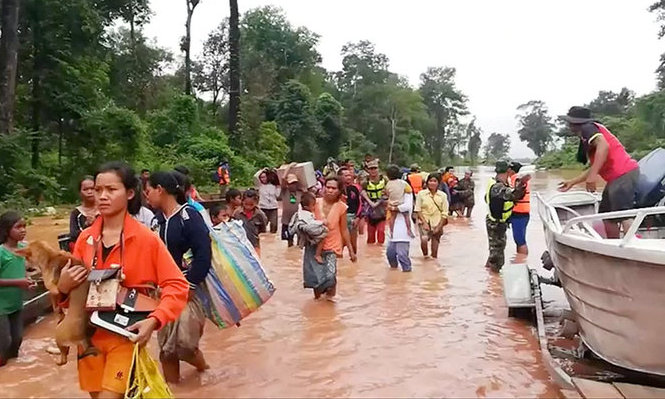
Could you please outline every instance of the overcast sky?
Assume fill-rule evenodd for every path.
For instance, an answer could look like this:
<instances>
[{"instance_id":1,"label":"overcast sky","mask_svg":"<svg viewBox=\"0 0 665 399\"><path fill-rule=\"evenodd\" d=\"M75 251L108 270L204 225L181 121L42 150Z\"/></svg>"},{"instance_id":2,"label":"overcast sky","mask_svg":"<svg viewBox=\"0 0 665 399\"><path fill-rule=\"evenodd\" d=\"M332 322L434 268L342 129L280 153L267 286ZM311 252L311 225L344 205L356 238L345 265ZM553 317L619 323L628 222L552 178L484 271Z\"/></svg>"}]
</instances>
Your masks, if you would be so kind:
<instances>
[{"instance_id":1,"label":"overcast sky","mask_svg":"<svg viewBox=\"0 0 665 399\"><path fill-rule=\"evenodd\" d=\"M665 52L665 41L657 40L658 24L646 8L655 0L565 0L551 1L535 0L286 0L239 0L240 13L258 6L270 4L282 7L292 25L303 25L321 36L318 49L322 55L324 67L330 70L341 70L340 50L344 43L366 39L375 43L377 50L389 56L391 71L407 76L415 87L421 74L428 66L451 66L457 68L457 85L469 98L469 106L487 136L490 132L510 133L512 137L511 155L518 157L533 155L516 136L517 125L515 117L517 106L535 98L545 101L553 115L564 114L571 105L587 103L601 90L619 90L625 86L642 95L655 89L655 71L661 53ZM151 0L155 14L145 32L161 45L177 53L186 17L186 0ZM199 53L206 35L229 14L227 0L202 0L193 17L193 51Z\"/></svg>"}]
</instances>

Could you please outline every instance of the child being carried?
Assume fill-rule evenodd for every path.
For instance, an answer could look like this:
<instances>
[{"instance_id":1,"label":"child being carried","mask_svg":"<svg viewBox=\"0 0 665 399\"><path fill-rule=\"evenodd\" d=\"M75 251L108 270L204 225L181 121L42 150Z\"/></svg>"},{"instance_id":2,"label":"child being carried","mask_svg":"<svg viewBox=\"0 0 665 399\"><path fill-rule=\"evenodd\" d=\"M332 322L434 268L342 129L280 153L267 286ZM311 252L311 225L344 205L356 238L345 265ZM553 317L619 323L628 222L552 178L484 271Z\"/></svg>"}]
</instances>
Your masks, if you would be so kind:
<instances>
[{"instance_id":1,"label":"child being carried","mask_svg":"<svg viewBox=\"0 0 665 399\"><path fill-rule=\"evenodd\" d=\"M409 212L400 212L398 207L404 203L404 195L411 195L412 189L406 181L402 180L398 168L392 166L387 169L387 174L389 181L386 185L384 191L388 201L388 205L387 210L389 211L387 215L391 235L393 237L395 221L399 214L403 215L405 220L407 230L412 239L414 236L411 227L411 222Z\"/></svg>"},{"instance_id":2,"label":"child being carried","mask_svg":"<svg viewBox=\"0 0 665 399\"><path fill-rule=\"evenodd\" d=\"M298 246L302 248L306 245L316 245L316 249L315 260L319 263L323 263L322 252L323 242L328 233L327 221L320 221L316 219L314 213L316 205L316 197L311 193L307 192L302 194L299 211L293 217L289 225L289 234L294 234L298 236Z\"/></svg>"}]
</instances>

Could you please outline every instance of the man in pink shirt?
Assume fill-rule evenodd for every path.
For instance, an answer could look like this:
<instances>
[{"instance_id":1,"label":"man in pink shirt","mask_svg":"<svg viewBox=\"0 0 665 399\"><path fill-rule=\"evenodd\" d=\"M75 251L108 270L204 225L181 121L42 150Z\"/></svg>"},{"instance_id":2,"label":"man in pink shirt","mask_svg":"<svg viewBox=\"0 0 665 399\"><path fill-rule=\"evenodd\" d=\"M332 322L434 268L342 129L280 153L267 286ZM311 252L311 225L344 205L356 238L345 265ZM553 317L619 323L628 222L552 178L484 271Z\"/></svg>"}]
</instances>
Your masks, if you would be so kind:
<instances>
[{"instance_id":1,"label":"man in pink shirt","mask_svg":"<svg viewBox=\"0 0 665 399\"><path fill-rule=\"evenodd\" d=\"M625 210L634 208L637 184L639 176L639 165L628 153L616 137L603 125L593 120L589 109L582 107L574 106L562 118L568 122L570 130L580 136L580 146L578 152L578 160L585 164L590 160L591 164L590 168L576 178L560 183L560 191L567 191L575 185L585 181L587 191L596 192L596 182L599 175L607 184L602 194L599 212L609 212ZM620 238L620 222L626 232L630 226L632 219L605 220L605 227L608 238Z\"/></svg>"}]
</instances>

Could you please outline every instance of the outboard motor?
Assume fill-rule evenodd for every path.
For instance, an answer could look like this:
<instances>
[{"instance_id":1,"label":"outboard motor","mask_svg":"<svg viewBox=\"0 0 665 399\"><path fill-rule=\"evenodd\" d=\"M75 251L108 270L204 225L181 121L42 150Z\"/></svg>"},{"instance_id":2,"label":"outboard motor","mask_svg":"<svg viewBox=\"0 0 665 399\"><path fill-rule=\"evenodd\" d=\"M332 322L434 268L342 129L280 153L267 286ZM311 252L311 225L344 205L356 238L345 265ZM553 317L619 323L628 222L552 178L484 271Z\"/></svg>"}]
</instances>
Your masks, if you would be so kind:
<instances>
[{"instance_id":1,"label":"outboard motor","mask_svg":"<svg viewBox=\"0 0 665 399\"><path fill-rule=\"evenodd\" d=\"M659 148L653 151L639 161L640 173L637 187L636 200L636 207L640 208L656 206L665 196L665 149Z\"/></svg>"}]
</instances>

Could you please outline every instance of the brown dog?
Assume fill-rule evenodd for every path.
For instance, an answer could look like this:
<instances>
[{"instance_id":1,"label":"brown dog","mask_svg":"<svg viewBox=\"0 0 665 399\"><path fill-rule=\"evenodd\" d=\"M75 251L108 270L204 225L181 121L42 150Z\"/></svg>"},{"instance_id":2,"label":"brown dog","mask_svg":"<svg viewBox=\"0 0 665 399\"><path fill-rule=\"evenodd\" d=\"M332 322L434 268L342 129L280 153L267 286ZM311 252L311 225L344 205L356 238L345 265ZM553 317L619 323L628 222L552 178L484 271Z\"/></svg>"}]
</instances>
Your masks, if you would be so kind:
<instances>
[{"instance_id":1,"label":"brown dog","mask_svg":"<svg viewBox=\"0 0 665 399\"><path fill-rule=\"evenodd\" d=\"M68 311L62 316L56 327L56 343L60 351L60 359L56 365L66 365L70 345L81 345L83 349L81 357L98 354L97 349L90 343L89 324L89 316L85 308L89 285L89 281L84 281L82 284L72 290L69 295L69 304ZM56 250L43 241L34 241L19 252L30 263L41 271L45 286L51 294L54 303L59 294L57 286L61 271L70 260L73 265L82 265L81 261L73 257L67 252Z\"/></svg>"}]
</instances>

